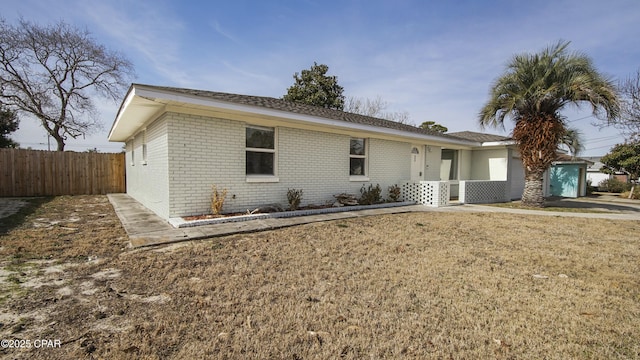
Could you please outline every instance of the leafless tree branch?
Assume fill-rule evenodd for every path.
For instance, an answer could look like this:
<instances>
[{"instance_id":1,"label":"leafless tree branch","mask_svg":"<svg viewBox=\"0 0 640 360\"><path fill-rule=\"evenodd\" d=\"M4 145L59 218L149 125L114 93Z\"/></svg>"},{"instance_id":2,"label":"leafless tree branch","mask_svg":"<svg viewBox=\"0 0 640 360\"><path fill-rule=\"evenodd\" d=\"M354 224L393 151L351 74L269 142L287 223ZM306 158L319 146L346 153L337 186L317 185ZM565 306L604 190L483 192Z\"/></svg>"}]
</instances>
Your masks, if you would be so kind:
<instances>
[{"instance_id":1,"label":"leafless tree branch","mask_svg":"<svg viewBox=\"0 0 640 360\"><path fill-rule=\"evenodd\" d=\"M128 80L133 77L134 72L132 63L119 53L111 51L96 42L88 31L79 29L62 22L49 26L41 26L22 19L14 26L7 24L4 19L0 19L0 101L7 106L31 115L39 119L45 129L56 141L60 151L64 150L65 142L69 137L74 138L89 133L100 126L92 99L96 96L117 100L128 85Z\"/></svg>"}]
</instances>

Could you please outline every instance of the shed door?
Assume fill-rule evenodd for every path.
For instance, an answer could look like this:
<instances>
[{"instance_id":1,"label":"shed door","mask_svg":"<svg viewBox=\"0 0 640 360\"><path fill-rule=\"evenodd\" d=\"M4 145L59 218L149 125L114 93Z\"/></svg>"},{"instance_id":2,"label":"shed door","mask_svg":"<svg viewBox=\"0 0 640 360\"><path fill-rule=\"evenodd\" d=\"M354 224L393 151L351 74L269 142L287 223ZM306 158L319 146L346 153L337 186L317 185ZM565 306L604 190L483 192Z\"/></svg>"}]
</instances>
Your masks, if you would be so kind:
<instances>
[{"instance_id":1,"label":"shed door","mask_svg":"<svg viewBox=\"0 0 640 360\"><path fill-rule=\"evenodd\" d=\"M570 164L568 165L555 165L550 168L550 177L551 195L557 196L577 198L578 197L579 181L579 166Z\"/></svg>"},{"instance_id":2,"label":"shed door","mask_svg":"<svg viewBox=\"0 0 640 360\"><path fill-rule=\"evenodd\" d=\"M424 146L418 145L412 145L410 154L411 158L411 181L417 182L424 180L424 166L425 162L424 151Z\"/></svg>"}]
</instances>

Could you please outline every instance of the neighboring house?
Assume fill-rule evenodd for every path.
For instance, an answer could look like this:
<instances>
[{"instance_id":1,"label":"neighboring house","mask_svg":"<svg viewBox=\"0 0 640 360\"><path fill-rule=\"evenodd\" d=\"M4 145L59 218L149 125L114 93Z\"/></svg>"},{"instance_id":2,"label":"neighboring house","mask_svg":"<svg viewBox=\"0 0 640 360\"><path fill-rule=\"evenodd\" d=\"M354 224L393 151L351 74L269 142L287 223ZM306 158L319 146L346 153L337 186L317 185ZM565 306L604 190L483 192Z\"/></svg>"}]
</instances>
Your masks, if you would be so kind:
<instances>
[{"instance_id":1,"label":"neighboring house","mask_svg":"<svg viewBox=\"0 0 640 360\"><path fill-rule=\"evenodd\" d=\"M558 154L558 158L552 164L549 170L545 172L544 181L545 196L577 197L586 196L587 176L587 172L588 166L593 165L593 162L582 158L574 158L566 154Z\"/></svg>"},{"instance_id":2,"label":"neighboring house","mask_svg":"<svg viewBox=\"0 0 640 360\"><path fill-rule=\"evenodd\" d=\"M600 171L605 165L600 161L601 157L584 157L585 160L592 162L587 168L587 180L590 181L591 185L597 187L602 181L610 179L615 178L625 183L629 181L628 174L617 170L614 174L607 174Z\"/></svg>"},{"instance_id":3,"label":"neighboring house","mask_svg":"<svg viewBox=\"0 0 640 360\"><path fill-rule=\"evenodd\" d=\"M165 219L210 213L211 185L228 190L223 212L241 212L271 203L287 204L286 194L288 189L303 189L302 205L327 203L333 201L333 195L345 192L357 195L363 186L380 184L385 198L389 186L397 184L403 188L403 198L433 205L446 204L450 196L450 184L461 188L453 194L466 202L487 202L504 201L521 195L522 169L512 141L508 138L468 132L452 134L443 134L396 122L285 101L280 99L177 88L132 84L117 114L109 134L109 141L125 142L127 165L127 194Z\"/></svg>"},{"instance_id":4,"label":"neighboring house","mask_svg":"<svg viewBox=\"0 0 640 360\"><path fill-rule=\"evenodd\" d=\"M601 172L600 170L604 165L600 160L601 157L584 157L583 159L587 160L591 162L587 168L587 176L586 174L587 179L591 184L593 186L598 186L599 183L612 177L612 175Z\"/></svg>"}]
</instances>

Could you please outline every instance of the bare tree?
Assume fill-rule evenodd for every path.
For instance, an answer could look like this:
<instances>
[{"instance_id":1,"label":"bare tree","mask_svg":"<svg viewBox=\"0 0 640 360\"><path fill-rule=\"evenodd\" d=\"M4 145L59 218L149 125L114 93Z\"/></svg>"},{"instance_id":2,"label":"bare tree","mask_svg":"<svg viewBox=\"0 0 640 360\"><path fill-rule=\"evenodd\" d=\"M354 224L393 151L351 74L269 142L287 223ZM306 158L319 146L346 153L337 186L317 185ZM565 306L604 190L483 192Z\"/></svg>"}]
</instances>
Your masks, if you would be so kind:
<instances>
[{"instance_id":1,"label":"bare tree","mask_svg":"<svg viewBox=\"0 0 640 360\"><path fill-rule=\"evenodd\" d=\"M119 53L111 51L96 42L87 30L81 30L62 22L49 26L41 26L22 19L14 26L7 24L4 18L0 20L0 101L7 106L37 118L48 133L57 141L57 151L63 151L68 137L74 138L90 133L101 126L91 97L95 95L116 100L121 96L134 72L132 63Z\"/></svg>"},{"instance_id":2,"label":"bare tree","mask_svg":"<svg viewBox=\"0 0 640 360\"><path fill-rule=\"evenodd\" d=\"M620 83L619 88L621 96L621 116L613 122L616 127L620 128L631 141L636 140L640 140L640 69L638 69L634 78L632 75Z\"/></svg>"},{"instance_id":3,"label":"bare tree","mask_svg":"<svg viewBox=\"0 0 640 360\"><path fill-rule=\"evenodd\" d=\"M403 112L386 112L385 110L389 107L389 103L383 100L380 96L376 96L376 98L372 100L367 98L366 99L353 97L348 97L345 102L344 111L348 112L372 117L376 117L398 122L403 124L407 124L409 120L409 113L405 111Z\"/></svg>"}]
</instances>

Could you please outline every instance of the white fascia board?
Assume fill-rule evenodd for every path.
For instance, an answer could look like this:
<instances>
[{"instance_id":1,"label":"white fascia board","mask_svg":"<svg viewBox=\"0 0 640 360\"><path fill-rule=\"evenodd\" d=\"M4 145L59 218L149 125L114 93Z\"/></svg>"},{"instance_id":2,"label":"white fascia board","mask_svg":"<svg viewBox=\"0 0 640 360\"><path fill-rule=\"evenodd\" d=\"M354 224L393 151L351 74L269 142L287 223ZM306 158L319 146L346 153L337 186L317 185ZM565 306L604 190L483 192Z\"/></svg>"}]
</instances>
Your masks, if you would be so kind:
<instances>
[{"instance_id":1,"label":"white fascia board","mask_svg":"<svg viewBox=\"0 0 640 360\"><path fill-rule=\"evenodd\" d=\"M116 142L123 142L135 134L151 120L155 118L158 114L162 112L166 105L160 102L140 96L138 89L131 88L124 100L120 108L108 137L109 141Z\"/></svg>"},{"instance_id":2,"label":"white fascia board","mask_svg":"<svg viewBox=\"0 0 640 360\"><path fill-rule=\"evenodd\" d=\"M504 141L498 141L488 142L484 142L480 145L483 147L500 146L518 145L517 144L514 140L513 140L508 140Z\"/></svg>"},{"instance_id":3,"label":"white fascia board","mask_svg":"<svg viewBox=\"0 0 640 360\"><path fill-rule=\"evenodd\" d=\"M250 105L239 104L212 99L205 99L201 97L179 94L173 92L150 89L142 87L136 89L136 95L142 97L155 100L155 101L172 103L178 105L192 105L213 108L230 111L240 112L303 122L311 124L352 130L364 132L384 134L417 140L428 141L468 147L471 146L479 146L480 143L472 141L460 139L452 139L409 132L400 130L338 120L329 119L322 117L296 113Z\"/></svg>"},{"instance_id":4,"label":"white fascia board","mask_svg":"<svg viewBox=\"0 0 640 360\"><path fill-rule=\"evenodd\" d=\"M108 138L111 142L115 130L121 123L124 110L130 105L133 100L135 96L135 90L132 86L128 91L116 115L116 117L113 123L109 133Z\"/></svg>"}]
</instances>

